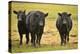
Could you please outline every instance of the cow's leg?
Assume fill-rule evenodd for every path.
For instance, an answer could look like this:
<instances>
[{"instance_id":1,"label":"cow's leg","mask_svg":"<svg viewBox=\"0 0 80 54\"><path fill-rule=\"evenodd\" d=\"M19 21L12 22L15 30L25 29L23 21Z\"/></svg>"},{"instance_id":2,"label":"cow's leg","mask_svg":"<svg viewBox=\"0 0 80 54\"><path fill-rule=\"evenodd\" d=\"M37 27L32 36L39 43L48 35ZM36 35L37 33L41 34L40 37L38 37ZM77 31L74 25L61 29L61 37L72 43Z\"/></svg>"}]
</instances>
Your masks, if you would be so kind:
<instances>
[{"instance_id":1,"label":"cow's leg","mask_svg":"<svg viewBox=\"0 0 80 54\"><path fill-rule=\"evenodd\" d=\"M41 46L40 42L41 40L42 34L39 38L39 42L38 45Z\"/></svg>"},{"instance_id":2,"label":"cow's leg","mask_svg":"<svg viewBox=\"0 0 80 54\"><path fill-rule=\"evenodd\" d=\"M38 34L39 35L37 32L36 39L36 44L38 44L39 40Z\"/></svg>"},{"instance_id":3,"label":"cow's leg","mask_svg":"<svg viewBox=\"0 0 80 54\"><path fill-rule=\"evenodd\" d=\"M39 36L39 43L38 43L40 47L42 45L40 44L43 32L44 28L43 27L40 31Z\"/></svg>"},{"instance_id":4,"label":"cow's leg","mask_svg":"<svg viewBox=\"0 0 80 54\"><path fill-rule=\"evenodd\" d=\"M62 42L62 35L60 31L59 31L61 42L61 47L63 45Z\"/></svg>"},{"instance_id":5,"label":"cow's leg","mask_svg":"<svg viewBox=\"0 0 80 54\"><path fill-rule=\"evenodd\" d=\"M30 43L29 42L29 33L30 32L26 33L26 44Z\"/></svg>"},{"instance_id":6,"label":"cow's leg","mask_svg":"<svg viewBox=\"0 0 80 54\"><path fill-rule=\"evenodd\" d=\"M64 42L63 37L62 35L61 37L61 46L62 46Z\"/></svg>"},{"instance_id":7,"label":"cow's leg","mask_svg":"<svg viewBox=\"0 0 80 54\"><path fill-rule=\"evenodd\" d=\"M40 43L42 37L42 33L38 34L40 35L39 38L39 44L38 42L39 46L41 46Z\"/></svg>"},{"instance_id":8,"label":"cow's leg","mask_svg":"<svg viewBox=\"0 0 80 54\"><path fill-rule=\"evenodd\" d=\"M39 46L40 46L40 42L42 34L41 36L41 34L37 34L37 38L36 42L38 45Z\"/></svg>"},{"instance_id":9,"label":"cow's leg","mask_svg":"<svg viewBox=\"0 0 80 54\"><path fill-rule=\"evenodd\" d=\"M22 45L22 39L23 37L21 33L20 34L20 48Z\"/></svg>"},{"instance_id":10,"label":"cow's leg","mask_svg":"<svg viewBox=\"0 0 80 54\"><path fill-rule=\"evenodd\" d=\"M36 42L38 45L39 41L39 31L37 34L37 38Z\"/></svg>"},{"instance_id":11,"label":"cow's leg","mask_svg":"<svg viewBox=\"0 0 80 54\"><path fill-rule=\"evenodd\" d=\"M33 43L33 37L31 35L31 43Z\"/></svg>"},{"instance_id":12,"label":"cow's leg","mask_svg":"<svg viewBox=\"0 0 80 54\"><path fill-rule=\"evenodd\" d=\"M31 44L33 44L33 37L32 33L30 33L31 39ZM29 34L28 33L28 35L29 35Z\"/></svg>"},{"instance_id":13,"label":"cow's leg","mask_svg":"<svg viewBox=\"0 0 80 54\"><path fill-rule=\"evenodd\" d=\"M68 44L69 41L69 31L66 35L66 40Z\"/></svg>"},{"instance_id":14,"label":"cow's leg","mask_svg":"<svg viewBox=\"0 0 80 54\"><path fill-rule=\"evenodd\" d=\"M20 22L18 22L18 30L20 38L20 47L22 47L22 42L23 34L23 30Z\"/></svg>"},{"instance_id":15,"label":"cow's leg","mask_svg":"<svg viewBox=\"0 0 80 54\"><path fill-rule=\"evenodd\" d=\"M63 36L60 32L61 44L62 47L64 41L63 39Z\"/></svg>"},{"instance_id":16,"label":"cow's leg","mask_svg":"<svg viewBox=\"0 0 80 54\"><path fill-rule=\"evenodd\" d=\"M42 38L43 29L41 30L37 33L37 41L36 41L38 45L39 46L40 46L41 36Z\"/></svg>"},{"instance_id":17,"label":"cow's leg","mask_svg":"<svg viewBox=\"0 0 80 54\"><path fill-rule=\"evenodd\" d=\"M69 32L67 35L67 42L69 42Z\"/></svg>"},{"instance_id":18,"label":"cow's leg","mask_svg":"<svg viewBox=\"0 0 80 54\"><path fill-rule=\"evenodd\" d=\"M31 32L32 40L32 46L35 47L36 47L35 44L35 33L33 32Z\"/></svg>"},{"instance_id":19,"label":"cow's leg","mask_svg":"<svg viewBox=\"0 0 80 54\"><path fill-rule=\"evenodd\" d=\"M39 43L38 34L36 32L35 37L35 42L37 48L38 46L38 41Z\"/></svg>"},{"instance_id":20,"label":"cow's leg","mask_svg":"<svg viewBox=\"0 0 80 54\"><path fill-rule=\"evenodd\" d=\"M66 34L64 34L64 45L66 45Z\"/></svg>"}]
</instances>

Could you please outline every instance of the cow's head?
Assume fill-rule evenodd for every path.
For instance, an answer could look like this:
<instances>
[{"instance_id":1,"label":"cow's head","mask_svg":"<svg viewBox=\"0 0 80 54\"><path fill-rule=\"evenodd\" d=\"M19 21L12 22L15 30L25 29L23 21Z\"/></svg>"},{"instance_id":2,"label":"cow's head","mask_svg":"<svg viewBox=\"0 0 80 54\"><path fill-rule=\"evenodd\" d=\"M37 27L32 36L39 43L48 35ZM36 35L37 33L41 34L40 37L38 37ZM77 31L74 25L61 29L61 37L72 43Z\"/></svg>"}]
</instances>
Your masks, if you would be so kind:
<instances>
[{"instance_id":1,"label":"cow's head","mask_svg":"<svg viewBox=\"0 0 80 54\"><path fill-rule=\"evenodd\" d=\"M38 26L44 26L45 24L45 19L48 15L48 13L44 14L43 12L37 11L36 11L34 15L35 18L34 19L36 22Z\"/></svg>"},{"instance_id":2,"label":"cow's head","mask_svg":"<svg viewBox=\"0 0 80 54\"><path fill-rule=\"evenodd\" d=\"M16 10L13 11L17 16L18 21L22 21L25 17L25 9L24 11L18 10L20 11L14 11Z\"/></svg>"},{"instance_id":3,"label":"cow's head","mask_svg":"<svg viewBox=\"0 0 80 54\"><path fill-rule=\"evenodd\" d=\"M69 12L69 14L66 12L62 12L64 13L58 13L58 14L60 17L63 25L66 25L71 15Z\"/></svg>"}]
</instances>

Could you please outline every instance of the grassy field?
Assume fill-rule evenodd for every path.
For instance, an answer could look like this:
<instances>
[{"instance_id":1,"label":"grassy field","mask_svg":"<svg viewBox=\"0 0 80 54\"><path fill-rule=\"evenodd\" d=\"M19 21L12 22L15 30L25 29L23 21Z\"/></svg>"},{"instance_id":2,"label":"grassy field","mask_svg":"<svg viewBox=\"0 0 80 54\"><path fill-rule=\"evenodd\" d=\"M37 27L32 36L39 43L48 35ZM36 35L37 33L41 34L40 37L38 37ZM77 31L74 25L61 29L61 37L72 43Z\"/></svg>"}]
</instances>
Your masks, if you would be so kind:
<instances>
[{"instance_id":1,"label":"grassy field","mask_svg":"<svg viewBox=\"0 0 80 54\"><path fill-rule=\"evenodd\" d=\"M78 22L77 12L78 14L77 10L77 6L75 5L65 5L51 4L45 4L31 3L18 3L12 2L11 5L11 9L12 7L11 12L11 34L12 46L12 50L13 54L15 52L32 52L41 51L45 51L60 50L75 49L79 47L77 46L78 44L78 24L77 20ZM43 12L46 13L48 12L49 14L47 18L46 19L45 24L46 22L44 31L41 41L41 47L39 48L35 48L31 47L31 46L30 42L29 44L26 48L26 42L25 44L26 38L25 40L25 36L24 34L23 40L23 44L22 48L19 48L19 36L17 28L17 17L13 12L13 10L19 11L20 10L26 10L26 14L30 11L34 10L38 10ZM69 43L65 46L60 46L60 37L57 29L56 28L55 23L56 25L56 21L58 14L57 13L60 12L67 12L72 14L72 16L71 17L73 21L73 25L72 29L70 33L70 39Z\"/></svg>"}]
</instances>

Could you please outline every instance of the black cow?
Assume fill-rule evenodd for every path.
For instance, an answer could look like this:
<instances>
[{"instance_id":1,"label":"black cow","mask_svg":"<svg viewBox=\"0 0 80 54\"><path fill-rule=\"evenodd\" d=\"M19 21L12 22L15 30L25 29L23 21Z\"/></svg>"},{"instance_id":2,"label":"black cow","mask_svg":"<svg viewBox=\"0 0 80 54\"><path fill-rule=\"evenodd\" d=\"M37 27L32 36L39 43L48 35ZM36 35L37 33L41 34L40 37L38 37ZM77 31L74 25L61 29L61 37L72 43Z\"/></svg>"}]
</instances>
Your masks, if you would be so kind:
<instances>
[{"instance_id":1,"label":"black cow","mask_svg":"<svg viewBox=\"0 0 80 54\"><path fill-rule=\"evenodd\" d=\"M43 12L39 11L31 11L27 14L26 19L26 25L27 29L31 34L31 36L32 40L31 38L32 46L36 47L36 45L37 43L39 47L40 46L40 42L43 32L45 24L45 17L48 16L48 13L44 14Z\"/></svg>"},{"instance_id":2,"label":"black cow","mask_svg":"<svg viewBox=\"0 0 80 54\"><path fill-rule=\"evenodd\" d=\"M56 22L56 26L59 32L61 39L61 45L65 44L63 45L65 45L67 40L68 43L69 41L69 35L70 31L72 28L72 21L70 16L72 15L67 13L68 12L64 12L62 13L58 13L58 17L59 16Z\"/></svg>"},{"instance_id":3,"label":"black cow","mask_svg":"<svg viewBox=\"0 0 80 54\"><path fill-rule=\"evenodd\" d=\"M28 44L29 40L29 33L27 33L26 26L26 22L25 24L26 20L25 22L26 18L25 10L23 11L19 10L21 11L13 11L17 16L18 22L17 27L18 25L18 30L20 37L20 48L22 46L22 42L23 34L26 34L26 44Z\"/></svg>"}]
</instances>

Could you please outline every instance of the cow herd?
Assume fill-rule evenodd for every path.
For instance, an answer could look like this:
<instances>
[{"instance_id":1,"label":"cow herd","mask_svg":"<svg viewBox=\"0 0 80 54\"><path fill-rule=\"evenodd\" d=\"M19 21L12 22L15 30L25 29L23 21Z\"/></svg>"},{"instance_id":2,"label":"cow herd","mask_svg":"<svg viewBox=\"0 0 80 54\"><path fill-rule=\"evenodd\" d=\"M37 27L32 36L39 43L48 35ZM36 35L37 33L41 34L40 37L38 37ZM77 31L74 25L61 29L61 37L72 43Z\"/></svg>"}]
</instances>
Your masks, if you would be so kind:
<instances>
[{"instance_id":1,"label":"cow herd","mask_svg":"<svg viewBox=\"0 0 80 54\"><path fill-rule=\"evenodd\" d=\"M20 37L20 48L22 46L22 42L23 34L26 34L26 44L28 44L30 39L29 38L29 32L31 36L31 43L33 47L41 46L40 45L40 43L42 35L44 31L45 21L46 17L49 16L49 13L44 13L41 11L31 11L26 14L25 12L27 11L23 10L25 11L18 10L20 11L15 11L14 9L13 13L15 13L17 17L18 21L17 28L18 26L18 30ZM59 32L61 39L61 45L65 45L68 41L69 43L69 33L72 27L72 25L71 14L66 12L61 12L63 13L58 13L58 17L56 22L56 26Z\"/></svg>"}]
</instances>

